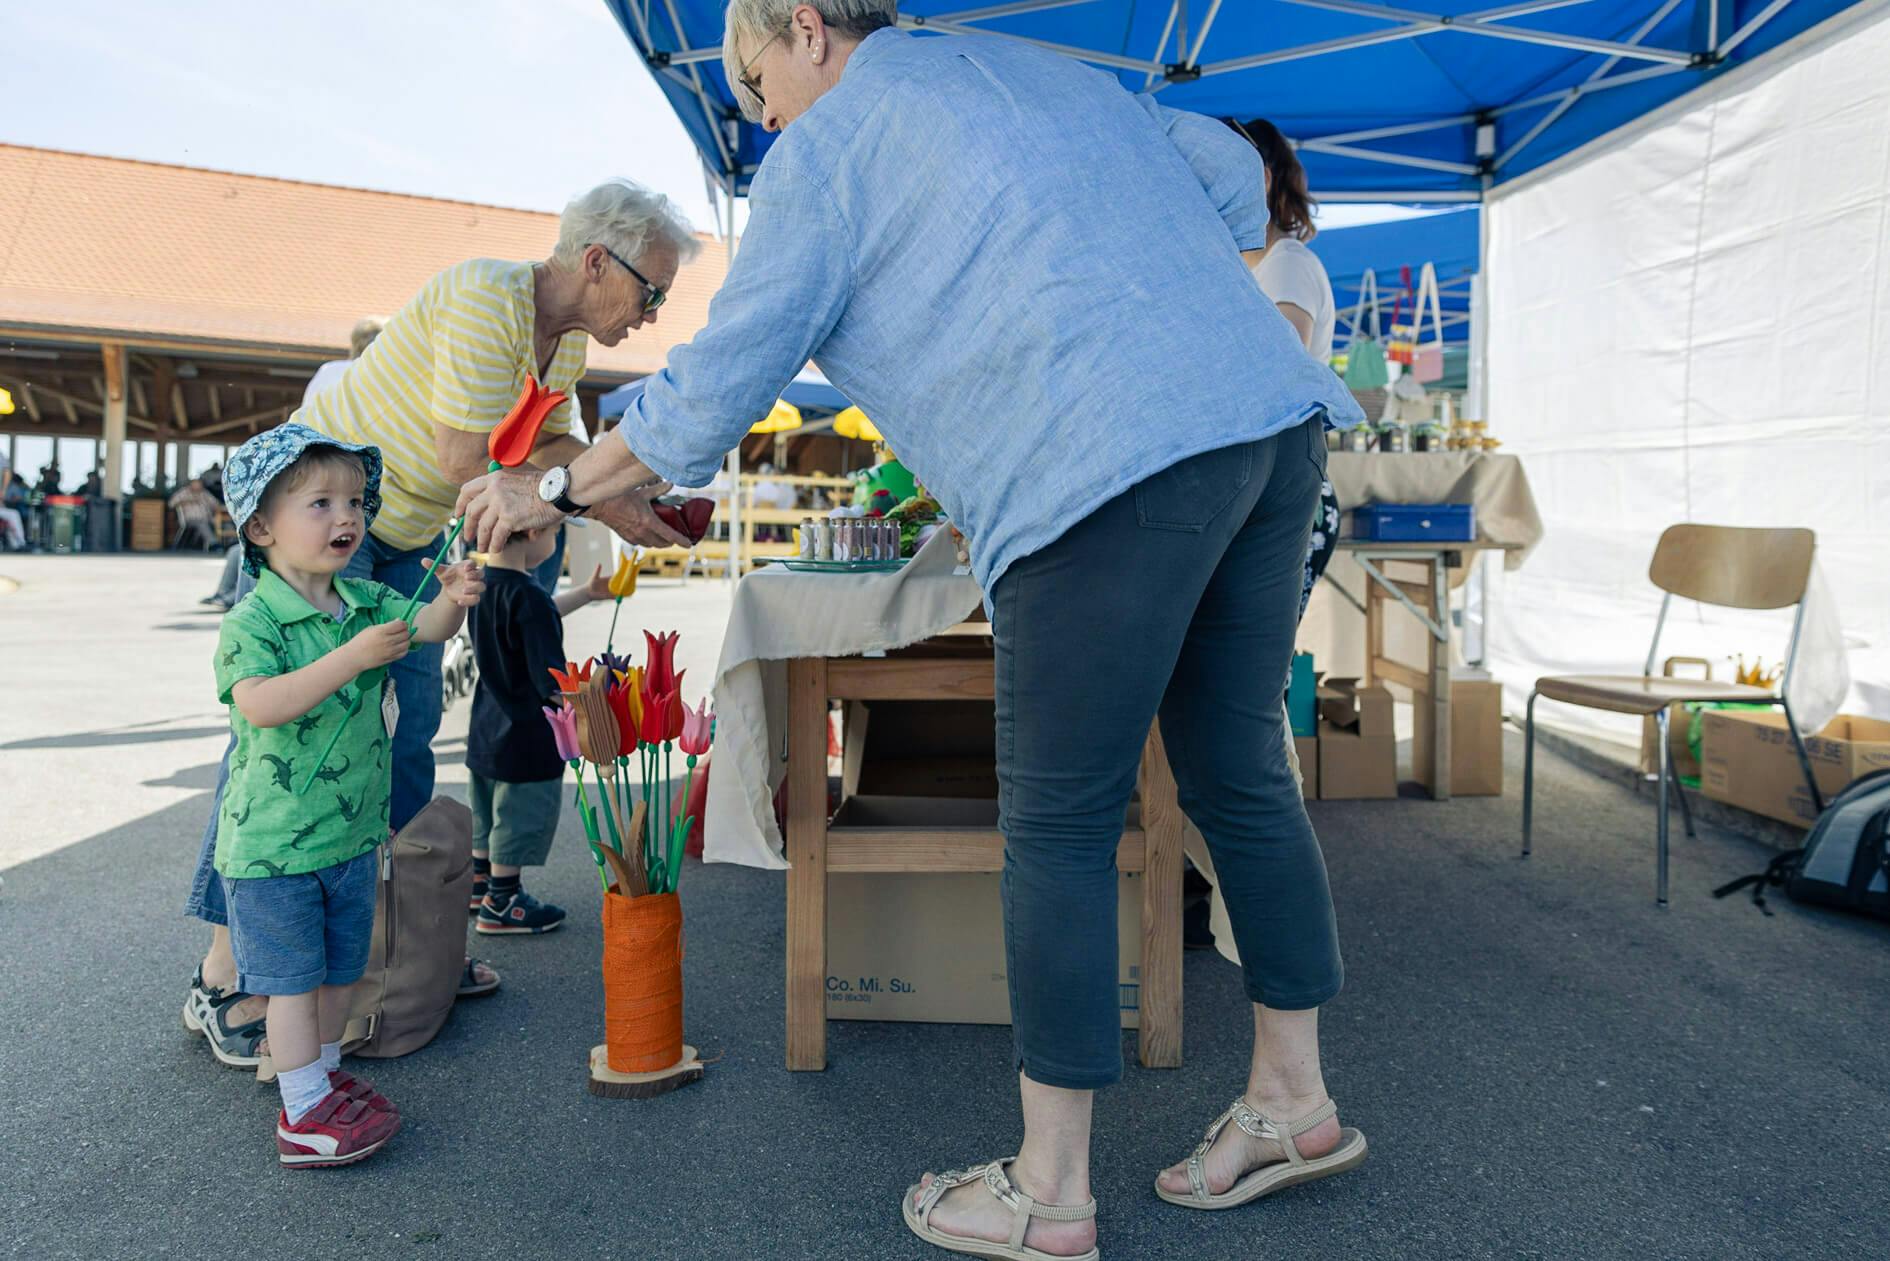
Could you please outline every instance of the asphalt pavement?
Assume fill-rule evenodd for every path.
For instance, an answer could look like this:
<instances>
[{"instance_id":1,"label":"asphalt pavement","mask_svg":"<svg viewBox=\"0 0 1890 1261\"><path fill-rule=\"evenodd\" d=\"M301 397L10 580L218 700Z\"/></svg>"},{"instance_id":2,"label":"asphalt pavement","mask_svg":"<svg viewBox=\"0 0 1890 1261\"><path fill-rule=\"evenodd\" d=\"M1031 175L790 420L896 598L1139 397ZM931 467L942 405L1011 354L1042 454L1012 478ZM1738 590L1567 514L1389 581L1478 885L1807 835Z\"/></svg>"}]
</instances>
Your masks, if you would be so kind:
<instances>
[{"instance_id":1,"label":"asphalt pavement","mask_svg":"<svg viewBox=\"0 0 1890 1261\"><path fill-rule=\"evenodd\" d=\"M536 892L572 910L566 929L539 939L475 939L506 980L498 995L462 1004L433 1045L404 1059L354 1065L402 1107L406 1128L382 1155L347 1170L287 1172L273 1158L274 1089L214 1062L178 1016L205 933L179 914L213 783L220 728L196 676L212 641L186 597L209 562L105 561L83 575L66 557L0 567L23 587L0 598L0 691L12 698L0 735L0 790L13 838L0 851L0 1250L23 1259L218 1256L773 1258L937 1257L905 1232L896 1201L921 1171L1010 1153L1018 1137L1007 1028L835 1022L824 1074L783 1070L783 878L777 873L691 863L681 883L688 928L686 1035L711 1061L704 1082L652 1102L602 1101L585 1093L585 1055L602 1034L596 884L570 814ZM1775 900L1776 916L1708 896L1712 885L1763 865L1768 851L1721 831L1675 837L1672 909L1653 906L1652 808L1645 795L1542 756L1536 857L1517 859L1519 742L1510 737L1510 792L1504 798L1313 803L1341 917L1348 985L1322 1016L1329 1089L1373 1147L1361 1170L1223 1213L1193 1213L1159 1203L1149 1182L1240 1089L1251 1026L1236 970L1209 950L1186 957L1184 1068L1140 1070L1125 1033L1125 1079L1099 1098L1094 1155L1105 1258L1881 1258L1890 1252L1890 927ZM639 608L649 622L713 620L711 589L701 584ZM439 744L444 792L462 793L463 704Z\"/></svg>"}]
</instances>

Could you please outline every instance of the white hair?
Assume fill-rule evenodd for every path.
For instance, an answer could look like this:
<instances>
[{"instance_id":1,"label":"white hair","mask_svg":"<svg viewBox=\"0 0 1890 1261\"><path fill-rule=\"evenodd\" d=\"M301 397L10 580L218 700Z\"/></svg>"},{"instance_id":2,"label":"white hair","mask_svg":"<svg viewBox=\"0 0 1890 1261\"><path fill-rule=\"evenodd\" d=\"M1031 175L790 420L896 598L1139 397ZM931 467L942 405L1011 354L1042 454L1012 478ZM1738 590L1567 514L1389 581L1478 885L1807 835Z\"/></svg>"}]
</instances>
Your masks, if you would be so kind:
<instances>
[{"instance_id":1,"label":"white hair","mask_svg":"<svg viewBox=\"0 0 1890 1261\"><path fill-rule=\"evenodd\" d=\"M793 11L805 3L816 9L826 27L841 37L858 42L880 28L896 25L899 11L896 0L730 0L726 10L722 54L725 76L744 116L754 122L760 121L762 104L742 81L745 58L753 58L763 47L788 32Z\"/></svg>"},{"instance_id":2,"label":"white hair","mask_svg":"<svg viewBox=\"0 0 1890 1261\"><path fill-rule=\"evenodd\" d=\"M702 248L691 227L668 197L621 177L608 180L572 199L561 212L558 242L551 257L565 265L575 265L588 245L600 244L633 263L653 242L663 241L676 250L679 263L690 263Z\"/></svg>"}]
</instances>

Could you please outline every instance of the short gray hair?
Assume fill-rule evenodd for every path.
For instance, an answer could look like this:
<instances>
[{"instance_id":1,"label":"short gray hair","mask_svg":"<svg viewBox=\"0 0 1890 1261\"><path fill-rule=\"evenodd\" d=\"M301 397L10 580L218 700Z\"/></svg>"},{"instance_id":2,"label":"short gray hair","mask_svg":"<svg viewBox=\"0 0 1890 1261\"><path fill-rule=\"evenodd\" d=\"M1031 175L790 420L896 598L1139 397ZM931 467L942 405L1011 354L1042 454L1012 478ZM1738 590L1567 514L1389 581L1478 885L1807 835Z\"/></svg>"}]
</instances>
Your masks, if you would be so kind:
<instances>
[{"instance_id":1,"label":"short gray hair","mask_svg":"<svg viewBox=\"0 0 1890 1261\"><path fill-rule=\"evenodd\" d=\"M679 263L690 263L700 251L701 245L693 230L668 197L624 178L611 179L573 198L562 211L558 241L551 257L561 263L574 266L587 246L597 243L634 262L653 242L663 241L676 250Z\"/></svg>"},{"instance_id":2,"label":"short gray hair","mask_svg":"<svg viewBox=\"0 0 1890 1261\"><path fill-rule=\"evenodd\" d=\"M741 81L744 65L742 50L752 59L764 46L788 32L792 12L803 3L811 5L820 15L824 24L838 35L857 42L879 29L896 25L899 11L896 0L730 0L726 10L722 54L725 76L740 108L749 121L760 121L762 104Z\"/></svg>"}]
</instances>

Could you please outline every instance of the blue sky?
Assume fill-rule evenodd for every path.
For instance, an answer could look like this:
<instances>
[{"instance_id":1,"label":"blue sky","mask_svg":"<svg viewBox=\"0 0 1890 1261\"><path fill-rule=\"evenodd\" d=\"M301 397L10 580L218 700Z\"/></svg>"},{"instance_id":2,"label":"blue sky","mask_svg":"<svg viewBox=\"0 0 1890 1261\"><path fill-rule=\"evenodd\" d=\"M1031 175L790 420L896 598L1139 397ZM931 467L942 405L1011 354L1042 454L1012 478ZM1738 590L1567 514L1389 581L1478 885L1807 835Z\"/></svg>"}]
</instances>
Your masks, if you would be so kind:
<instances>
[{"instance_id":1,"label":"blue sky","mask_svg":"<svg viewBox=\"0 0 1890 1261\"><path fill-rule=\"evenodd\" d=\"M551 211L604 177L627 176L668 193L704 231L714 228L713 213L694 148L601 0L247 0L0 0L0 142ZM1339 205L1320 217L1325 227L1386 217L1388 208ZM91 440L65 440L60 459L74 483L91 462ZM28 473L51 454L48 439L21 439L18 464ZM188 453L192 472L218 457L214 447Z\"/></svg>"},{"instance_id":2,"label":"blue sky","mask_svg":"<svg viewBox=\"0 0 1890 1261\"><path fill-rule=\"evenodd\" d=\"M57 4L12 0L0 5L0 44L6 64L0 141L552 211L575 192L611 175L626 175L667 192L706 229L714 224L695 153L659 92L600 0L320 0L295 4L224 0L60 0Z\"/></svg>"}]
</instances>

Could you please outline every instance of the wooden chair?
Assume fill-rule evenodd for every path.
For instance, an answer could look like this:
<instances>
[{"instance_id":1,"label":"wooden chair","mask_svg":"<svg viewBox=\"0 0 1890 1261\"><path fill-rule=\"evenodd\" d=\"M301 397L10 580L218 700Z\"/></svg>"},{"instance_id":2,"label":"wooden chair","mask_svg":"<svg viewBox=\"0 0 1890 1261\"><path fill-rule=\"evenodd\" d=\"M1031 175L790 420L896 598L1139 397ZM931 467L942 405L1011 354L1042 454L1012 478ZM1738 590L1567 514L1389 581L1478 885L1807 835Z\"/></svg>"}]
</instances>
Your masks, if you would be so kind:
<instances>
[{"instance_id":1,"label":"wooden chair","mask_svg":"<svg viewBox=\"0 0 1890 1261\"><path fill-rule=\"evenodd\" d=\"M1686 701L1768 704L1782 707L1815 810L1824 808L1804 744L1785 697L1795 661L1805 592L1815 550L1815 533L1805 529L1755 529L1683 524L1669 527L1658 542L1649 572L1650 581L1665 592L1643 676L1553 676L1538 678L1526 711L1522 831L1522 857L1530 856L1533 804L1534 709L1538 697L1593 709L1655 717L1658 729L1657 906L1668 906L1669 783L1672 779L1668 738L1669 705ZM1707 604L1753 611L1797 606L1784 668L1778 691L1736 683L1654 676L1661 633L1675 595ZM1675 781L1688 835L1695 834L1684 789Z\"/></svg>"}]
</instances>

